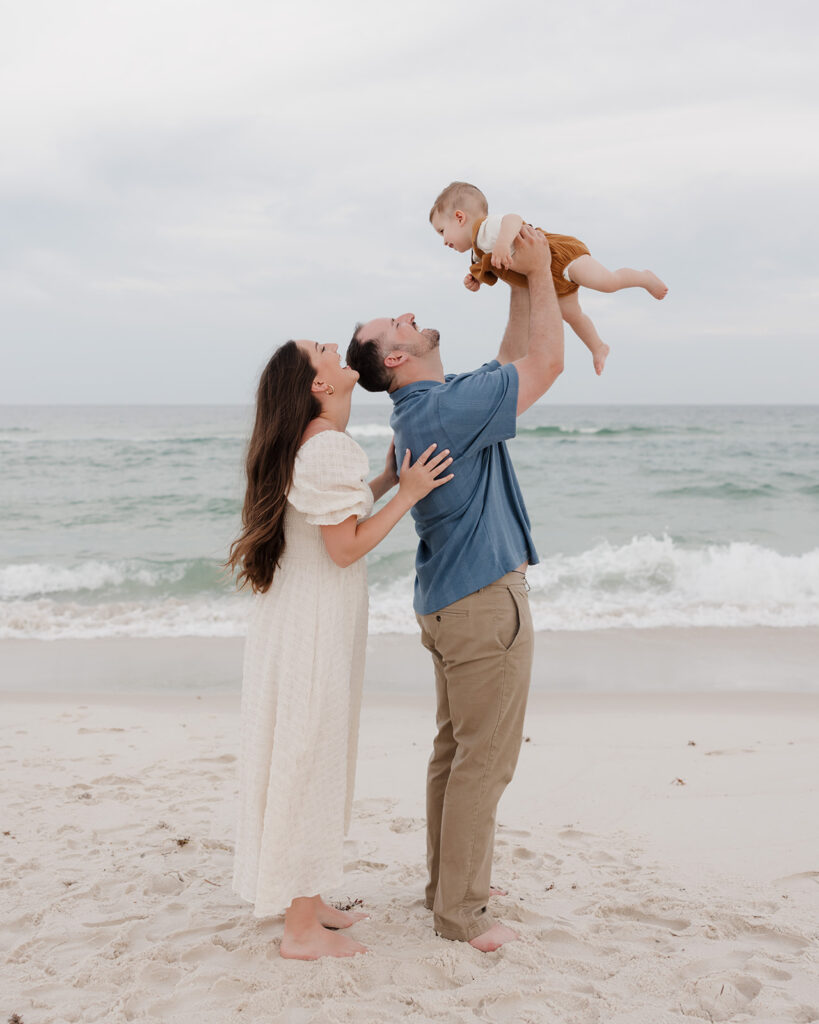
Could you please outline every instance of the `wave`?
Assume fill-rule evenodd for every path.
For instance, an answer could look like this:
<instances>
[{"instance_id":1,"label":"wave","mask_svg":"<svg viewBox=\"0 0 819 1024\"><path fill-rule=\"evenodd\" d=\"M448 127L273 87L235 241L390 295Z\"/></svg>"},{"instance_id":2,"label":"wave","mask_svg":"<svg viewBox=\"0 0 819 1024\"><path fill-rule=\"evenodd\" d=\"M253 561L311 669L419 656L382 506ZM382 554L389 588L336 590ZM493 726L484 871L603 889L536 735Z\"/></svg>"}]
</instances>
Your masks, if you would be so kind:
<instances>
[{"instance_id":1,"label":"wave","mask_svg":"<svg viewBox=\"0 0 819 1024\"><path fill-rule=\"evenodd\" d=\"M531 427L518 427L517 436L539 437L554 436L596 436L601 437L647 435L655 435L693 431L699 433L703 432L701 428L684 428L650 427L635 425L620 427L573 427L558 425L542 425Z\"/></svg>"},{"instance_id":2,"label":"wave","mask_svg":"<svg viewBox=\"0 0 819 1024\"><path fill-rule=\"evenodd\" d=\"M767 626L778 627L819 625L819 549L792 557L752 543L738 542L692 549L675 545L671 538L648 536L634 538L628 545L614 546L605 541L576 556L555 555L529 570L533 613L536 629L653 628L668 626Z\"/></svg>"},{"instance_id":3,"label":"wave","mask_svg":"<svg viewBox=\"0 0 819 1024\"><path fill-rule=\"evenodd\" d=\"M386 424L362 424L358 425L348 425L347 432L351 437L367 438L380 437L391 438L393 434L392 428Z\"/></svg>"},{"instance_id":4,"label":"wave","mask_svg":"<svg viewBox=\"0 0 819 1024\"><path fill-rule=\"evenodd\" d=\"M618 546L603 542L577 555L552 555L528 571L533 619L537 631L708 626L737 627L802 627L819 625L819 549L792 557L755 544L740 542L696 548L683 547L670 538L647 535ZM162 563L134 560L109 563L89 561L70 568L41 564L5 567L0 574L0 638L58 638L196 636L243 636L251 598L233 591L230 581L215 560L193 559ZM412 606L413 574L395 563L393 577L371 585L370 633L417 633Z\"/></svg>"},{"instance_id":5,"label":"wave","mask_svg":"<svg viewBox=\"0 0 819 1024\"><path fill-rule=\"evenodd\" d=\"M780 493L780 489L770 484L748 487L726 481L720 484L706 485L693 485L661 490L656 493L660 497L696 497L720 499L739 500L749 498L768 497Z\"/></svg>"},{"instance_id":6,"label":"wave","mask_svg":"<svg viewBox=\"0 0 819 1024\"><path fill-rule=\"evenodd\" d=\"M239 637L244 635L251 601L247 596L234 595L220 599L197 598L185 600L169 598L152 602L138 601L118 601L92 605L48 599L0 602L0 639L94 639L108 637L154 638L192 636L199 637Z\"/></svg>"},{"instance_id":7,"label":"wave","mask_svg":"<svg viewBox=\"0 0 819 1024\"><path fill-rule=\"evenodd\" d=\"M68 567L39 563L26 563L7 566L0 570L0 601L38 598L49 595L101 602L126 596L153 596L158 593L193 594L229 586L229 580L217 562L210 559L196 559L165 561L132 559L112 562L90 560Z\"/></svg>"}]
</instances>

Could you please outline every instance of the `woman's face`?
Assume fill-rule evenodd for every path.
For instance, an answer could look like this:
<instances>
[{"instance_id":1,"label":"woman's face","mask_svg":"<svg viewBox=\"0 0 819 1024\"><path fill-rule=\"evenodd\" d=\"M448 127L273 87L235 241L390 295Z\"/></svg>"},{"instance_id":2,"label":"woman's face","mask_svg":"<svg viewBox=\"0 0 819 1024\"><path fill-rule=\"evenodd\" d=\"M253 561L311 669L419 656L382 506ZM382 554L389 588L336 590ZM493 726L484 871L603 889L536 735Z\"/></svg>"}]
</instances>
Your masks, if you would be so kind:
<instances>
[{"instance_id":1,"label":"woman's face","mask_svg":"<svg viewBox=\"0 0 819 1024\"><path fill-rule=\"evenodd\" d=\"M359 376L357 372L351 368L341 365L341 358L336 344L322 344L317 342L301 340L295 343L306 352L316 372L316 380L331 385L337 390L346 390L351 391Z\"/></svg>"}]
</instances>

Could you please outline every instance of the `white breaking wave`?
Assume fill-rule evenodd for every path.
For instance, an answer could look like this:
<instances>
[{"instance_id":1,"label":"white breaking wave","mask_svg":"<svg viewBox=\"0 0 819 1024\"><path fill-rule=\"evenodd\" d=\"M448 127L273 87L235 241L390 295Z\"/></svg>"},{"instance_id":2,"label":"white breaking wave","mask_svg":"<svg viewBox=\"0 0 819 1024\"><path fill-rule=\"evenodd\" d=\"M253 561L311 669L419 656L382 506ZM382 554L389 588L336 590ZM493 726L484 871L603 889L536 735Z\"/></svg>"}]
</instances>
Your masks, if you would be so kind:
<instances>
[{"instance_id":1,"label":"white breaking wave","mask_svg":"<svg viewBox=\"0 0 819 1024\"><path fill-rule=\"evenodd\" d=\"M791 557L751 543L739 542L692 550L676 546L669 537L644 536L618 547L605 542L576 556L554 556L529 570L530 596L536 630L580 630L622 627L655 628L665 626L819 626L819 549Z\"/></svg>"},{"instance_id":2,"label":"white breaking wave","mask_svg":"<svg viewBox=\"0 0 819 1024\"><path fill-rule=\"evenodd\" d=\"M669 537L643 536L619 547L605 542L577 555L553 555L528 570L533 618L536 630L572 630L708 626L819 626L819 549L792 557L748 542L689 549L675 545ZM86 602L65 599L69 594L105 588L146 573L145 583L172 583L184 571L176 564L149 570L136 564L87 562L72 570L45 566L10 566L0 572L0 638L88 638L110 636L155 637L244 635L251 598L246 595L210 591L151 599ZM417 626L412 609L413 574L409 571L400 577L371 585L370 633L416 633Z\"/></svg>"},{"instance_id":3,"label":"white breaking wave","mask_svg":"<svg viewBox=\"0 0 819 1024\"><path fill-rule=\"evenodd\" d=\"M363 424L359 425L348 425L347 432L350 436L362 438L377 437L392 438L393 432L389 425L385 424Z\"/></svg>"},{"instance_id":4,"label":"white breaking wave","mask_svg":"<svg viewBox=\"0 0 819 1024\"><path fill-rule=\"evenodd\" d=\"M0 602L0 639L92 639L106 637L125 637L148 638L194 636L205 637L235 637L244 635L250 606L250 597L234 596L226 599L181 600L173 599L151 602L112 602L107 604L87 605L72 602L62 603L50 600Z\"/></svg>"},{"instance_id":5,"label":"white breaking wave","mask_svg":"<svg viewBox=\"0 0 819 1024\"><path fill-rule=\"evenodd\" d=\"M8 566L0 570L0 600L31 597L40 595L102 590L107 587L116 587L128 582L135 582L150 587L159 584L173 584L182 579L185 572L184 566L178 563L157 566L148 568L135 560L112 562L88 561L71 568L39 563L30 563Z\"/></svg>"}]
</instances>

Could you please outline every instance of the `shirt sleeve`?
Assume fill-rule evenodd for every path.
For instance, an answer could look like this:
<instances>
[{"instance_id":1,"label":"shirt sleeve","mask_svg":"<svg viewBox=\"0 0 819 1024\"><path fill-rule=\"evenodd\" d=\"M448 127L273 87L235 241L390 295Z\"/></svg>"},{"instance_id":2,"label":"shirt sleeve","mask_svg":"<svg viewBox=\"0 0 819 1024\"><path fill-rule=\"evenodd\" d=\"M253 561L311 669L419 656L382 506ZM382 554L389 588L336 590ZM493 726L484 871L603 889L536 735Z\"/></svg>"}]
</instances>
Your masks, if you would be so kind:
<instances>
[{"instance_id":1,"label":"shirt sleeve","mask_svg":"<svg viewBox=\"0 0 819 1024\"><path fill-rule=\"evenodd\" d=\"M476 371L456 376L448 380L437 396L440 427L443 447L449 447L454 458L472 455L479 450L514 437L516 433L518 385L517 369L512 363L501 365L495 360L484 365Z\"/></svg>"},{"instance_id":2,"label":"shirt sleeve","mask_svg":"<svg viewBox=\"0 0 819 1024\"><path fill-rule=\"evenodd\" d=\"M496 215L490 215L486 217L481 226L476 237L476 242L479 248L484 252L492 252L495 245L501 228L502 216Z\"/></svg>"},{"instance_id":3,"label":"shirt sleeve","mask_svg":"<svg viewBox=\"0 0 819 1024\"><path fill-rule=\"evenodd\" d=\"M369 470L366 454L348 435L337 431L326 431L315 436L303 445L297 456L288 501L299 511L305 514L307 522L312 525L337 525L354 514L359 520L370 514L374 498L365 478Z\"/></svg>"}]
</instances>

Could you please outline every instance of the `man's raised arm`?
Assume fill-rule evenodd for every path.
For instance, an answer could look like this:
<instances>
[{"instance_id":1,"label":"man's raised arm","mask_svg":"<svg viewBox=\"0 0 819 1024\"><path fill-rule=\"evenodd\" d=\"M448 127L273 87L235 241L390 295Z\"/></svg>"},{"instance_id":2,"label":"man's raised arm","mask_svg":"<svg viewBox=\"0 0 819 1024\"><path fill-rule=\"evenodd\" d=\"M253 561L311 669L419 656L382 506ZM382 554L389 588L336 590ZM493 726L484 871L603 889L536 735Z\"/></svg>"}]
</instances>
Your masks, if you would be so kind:
<instances>
[{"instance_id":1,"label":"man's raised arm","mask_svg":"<svg viewBox=\"0 0 819 1024\"><path fill-rule=\"evenodd\" d=\"M546 236L525 224L517 238L512 268L526 274L529 286L528 347L526 354L513 360L519 376L517 411L518 416L537 401L551 386L563 370L564 351L563 322L551 275L551 253ZM512 288L513 294L510 300L510 320L506 330L508 335L513 324L514 292L520 290ZM517 320L514 329L514 339L518 339ZM502 353L507 339L505 334L501 349ZM521 313L519 306L515 311L519 317Z\"/></svg>"},{"instance_id":2,"label":"man's raised arm","mask_svg":"<svg viewBox=\"0 0 819 1024\"><path fill-rule=\"evenodd\" d=\"M528 352L529 330L529 293L526 287L510 286L510 302L509 317L497 358L498 362L502 364L513 362L525 356Z\"/></svg>"}]
</instances>

